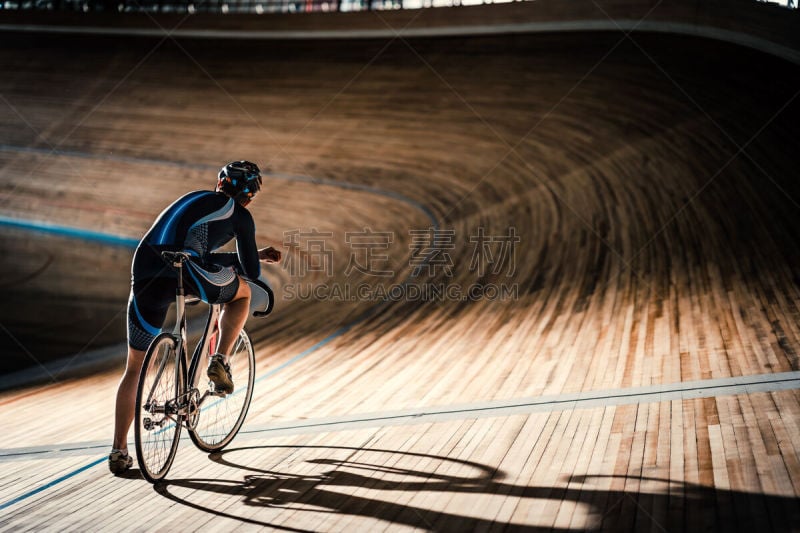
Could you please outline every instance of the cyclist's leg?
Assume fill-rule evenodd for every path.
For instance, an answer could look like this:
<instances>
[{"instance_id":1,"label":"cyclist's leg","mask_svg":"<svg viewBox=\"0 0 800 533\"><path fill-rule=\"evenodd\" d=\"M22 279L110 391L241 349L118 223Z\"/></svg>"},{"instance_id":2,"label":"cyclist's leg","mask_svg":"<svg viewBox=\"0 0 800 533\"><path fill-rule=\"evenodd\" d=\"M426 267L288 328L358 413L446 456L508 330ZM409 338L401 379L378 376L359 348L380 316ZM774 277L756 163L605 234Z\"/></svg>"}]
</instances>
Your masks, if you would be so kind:
<instances>
[{"instance_id":1,"label":"cyclist's leg","mask_svg":"<svg viewBox=\"0 0 800 533\"><path fill-rule=\"evenodd\" d=\"M116 399L114 438L112 448L119 450L127 450L127 434L134 418L136 390L145 352L129 346L126 367L118 388Z\"/></svg>"},{"instance_id":2,"label":"cyclist's leg","mask_svg":"<svg viewBox=\"0 0 800 533\"><path fill-rule=\"evenodd\" d=\"M207 375L213 383L216 391L224 393L231 393L234 387L227 358L246 321L251 297L250 288L246 281L236 273L235 268L216 265L202 266L191 260L186 265L184 281L189 290L199 295L202 300L211 304L222 304L222 309L219 320L220 334L217 346L217 353L212 356L207 371Z\"/></svg>"},{"instance_id":3,"label":"cyclist's leg","mask_svg":"<svg viewBox=\"0 0 800 533\"><path fill-rule=\"evenodd\" d=\"M239 285L233 298L228 302L223 304L220 316L220 334L217 352L225 356L229 355L231 349L246 321L249 311L251 292L249 284L243 279L240 276L238 280Z\"/></svg>"},{"instance_id":4,"label":"cyclist's leg","mask_svg":"<svg viewBox=\"0 0 800 533\"><path fill-rule=\"evenodd\" d=\"M222 303L222 309L219 322L220 334L217 349L217 353L212 356L207 369L207 375L214 384L214 390L223 393L231 393L235 389L228 360L231 350L243 327L248 315L251 294L249 286L244 279L238 276L219 294L232 294L233 296Z\"/></svg>"},{"instance_id":5,"label":"cyclist's leg","mask_svg":"<svg viewBox=\"0 0 800 533\"><path fill-rule=\"evenodd\" d=\"M157 278L143 281L134 280L131 291L128 308L128 353L126 367L118 388L115 407L115 424L112 450L121 450L127 457L127 435L135 415L135 400L138 381L145 354L150 343L159 332L165 319L168 307L174 296L175 280ZM119 473L127 468L113 465L110 461L109 465L114 473Z\"/></svg>"}]
</instances>

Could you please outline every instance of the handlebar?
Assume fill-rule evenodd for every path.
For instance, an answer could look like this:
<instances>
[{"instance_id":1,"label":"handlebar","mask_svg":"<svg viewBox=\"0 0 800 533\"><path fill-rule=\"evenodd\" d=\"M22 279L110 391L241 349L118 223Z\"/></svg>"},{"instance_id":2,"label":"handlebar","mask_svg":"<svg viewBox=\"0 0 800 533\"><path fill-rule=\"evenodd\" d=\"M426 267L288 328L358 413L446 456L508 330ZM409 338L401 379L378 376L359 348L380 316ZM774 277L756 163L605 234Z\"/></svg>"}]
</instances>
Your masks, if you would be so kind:
<instances>
[{"instance_id":1,"label":"handlebar","mask_svg":"<svg viewBox=\"0 0 800 533\"><path fill-rule=\"evenodd\" d=\"M271 288L264 282L259 279L253 280L248 278L247 281L260 288L266 293L268 301L266 307L264 311L254 311L252 314L253 317L258 318L262 318L268 316L272 312L274 305L275 299L274 294Z\"/></svg>"}]
</instances>

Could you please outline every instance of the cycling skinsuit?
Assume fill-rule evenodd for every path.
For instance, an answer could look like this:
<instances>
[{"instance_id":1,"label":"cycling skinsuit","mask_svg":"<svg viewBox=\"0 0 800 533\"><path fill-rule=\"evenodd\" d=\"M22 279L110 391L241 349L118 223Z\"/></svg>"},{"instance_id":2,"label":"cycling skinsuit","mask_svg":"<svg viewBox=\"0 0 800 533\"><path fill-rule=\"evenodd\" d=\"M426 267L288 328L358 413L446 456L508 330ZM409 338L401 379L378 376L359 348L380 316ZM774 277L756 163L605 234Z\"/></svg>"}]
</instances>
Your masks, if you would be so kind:
<instances>
[{"instance_id":1,"label":"cycling skinsuit","mask_svg":"<svg viewBox=\"0 0 800 533\"><path fill-rule=\"evenodd\" d=\"M258 279L260 269L253 218L247 209L223 193L208 191L194 191L180 198L162 212L137 247L132 264L132 286L128 308L128 343L133 349L146 350L163 325L169 305L174 302L177 283L177 272L161 258L161 251L185 251L192 257L184 266L183 273L186 292L208 303L224 303L230 301L238 291L239 273L250 279ZM211 253L235 237L237 253Z\"/></svg>"}]
</instances>

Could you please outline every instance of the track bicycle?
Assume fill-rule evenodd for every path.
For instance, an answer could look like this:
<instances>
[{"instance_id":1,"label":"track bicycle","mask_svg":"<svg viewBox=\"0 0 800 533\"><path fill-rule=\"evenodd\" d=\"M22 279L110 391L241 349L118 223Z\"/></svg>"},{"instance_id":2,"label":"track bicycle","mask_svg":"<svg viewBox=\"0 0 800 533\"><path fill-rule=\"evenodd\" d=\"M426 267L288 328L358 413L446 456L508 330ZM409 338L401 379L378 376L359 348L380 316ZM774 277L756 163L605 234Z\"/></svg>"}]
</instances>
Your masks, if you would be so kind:
<instances>
[{"instance_id":1,"label":"track bicycle","mask_svg":"<svg viewBox=\"0 0 800 533\"><path fill-rule=\"evenodd\" d=\"M163 251L161 257L177 271L178 286L176 290L176 323L173 332L162 332L151 343L145 355L137 389L135 412L135 442L137 458L142 474L151 483L165 478L175 458L182 428L185 426L193 443L204 452L220 451L233 440L244 422L252 398L255 373L255 356L249 336L243 328L228 358L235 389L232 393L217 392L203 371L216 349L219 332L220 304L210 304L205 329L192 355L191 360L187 361L186 305L200 302L199 298L185 297L182 270L190 255L183 252ZM270 288L260 280L246 280L253 286L266 292L267 298L265 310L251 313L256 317L264 317L271 313L274 302L274 295Z\"/></svg>"}]
</instances>

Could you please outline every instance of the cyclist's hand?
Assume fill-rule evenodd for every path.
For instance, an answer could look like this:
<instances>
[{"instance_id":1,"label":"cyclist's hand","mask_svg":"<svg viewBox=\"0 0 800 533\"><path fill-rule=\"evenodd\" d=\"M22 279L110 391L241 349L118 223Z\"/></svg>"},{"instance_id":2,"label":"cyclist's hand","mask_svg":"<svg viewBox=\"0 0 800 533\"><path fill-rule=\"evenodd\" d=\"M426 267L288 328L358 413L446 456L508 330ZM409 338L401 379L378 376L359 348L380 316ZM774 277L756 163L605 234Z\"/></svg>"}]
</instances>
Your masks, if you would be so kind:
<instances>
[{"instance_id":1,"label":"cyclist's hand","mask_svg":"<svg viewBox=\"0 0 800 533\"><path fill-rule=\"evenodd\" d=\"M260 260L269 263L276 263L280 261L281 257L281 252L271 246L266 248L259 250L258 254Z\"/></svg>"}]
</instances>

